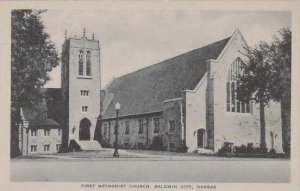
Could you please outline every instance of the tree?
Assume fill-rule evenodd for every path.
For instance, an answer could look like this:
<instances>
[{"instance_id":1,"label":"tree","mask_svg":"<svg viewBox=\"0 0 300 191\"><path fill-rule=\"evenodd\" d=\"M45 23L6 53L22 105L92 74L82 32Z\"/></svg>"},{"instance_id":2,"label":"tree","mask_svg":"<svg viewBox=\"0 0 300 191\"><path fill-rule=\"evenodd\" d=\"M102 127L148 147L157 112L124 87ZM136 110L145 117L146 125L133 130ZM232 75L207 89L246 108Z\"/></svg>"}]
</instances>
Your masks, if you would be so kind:
<instances>
[{"instance_id":1,"label":"tree","mask_svg":"<svg viewBox=\"0 0 300 191\"><path fill-rule=\"evenodd\" d=\"M13 10L11 14L11 36L12 40L11 45L11 116L11 157L15 157L19 154L18 145L18 125L20 121L20 108L26 105L37 103L41 95L39 89L50 79L49 72L58 65L58 55L54 43L50 41L49 36L44 30L45 27L40 19L41 14L45 12L44 10Z\"/></svg>"},{"instance_id":2,"label":"tree","mask_svg":"<svg viewBox=\"0 0 300 191\"><path fill-rule=\"evenodd\" d=\"M281 38L274 36L274 41L270 44L264 42L260 42L259 45L253 48L249 47L245 47L245 51L243 53L246 57L246 64L242 65L243 70L243 74L238 78L237 97L240 101L253 100L260 105L260 124L261 136L260 141L262 149L266 147L265 137L265 106L269 104L272 100L276 102L281 102L282 125L283 137L284 142L288 141L288 131L290 123L290 103L291 57L291 31L288 29L283 29L279 31ZM283 144L284 150L286 153L289 149L286 143Z\"/></svg>"},{"instance_id":3,"label":"tree","mask_svg":"<svg viewBox=\"0 0 300 191\"><path fill-rule=\"evenodd\" d=\"M270 82L269 80L271 76L269 72L271 68L270 61L269 53L269 47L266 43L262 42L259 45L253 48L249 47L245 47L244 55L247 57L246 64L242 65L243 74L239 76L237 87L237 99L243 102L248 102L249 100L253 100L259 105L260 113L260 144L261 148L266 148L265 135L265 106L269 104L270 100L272 99L270 91Z\"/></svg>"},{"instance_id":4,"label":"tree","mask_svg":"<svg viewBox=\"0 0 300 191\"><path fill-rule=\"evenodd\" d=\"M285 153L290 153L290 134L291 100L291 36L291 32L288 28L284 28L279 31L279 37L274 35L274 40L270 46L270 50L272 58L272 75L271 80L273 85L270 90L272 95L273 100L281 103L282 132L283 149Z\"/></svg>"}]
</instances>

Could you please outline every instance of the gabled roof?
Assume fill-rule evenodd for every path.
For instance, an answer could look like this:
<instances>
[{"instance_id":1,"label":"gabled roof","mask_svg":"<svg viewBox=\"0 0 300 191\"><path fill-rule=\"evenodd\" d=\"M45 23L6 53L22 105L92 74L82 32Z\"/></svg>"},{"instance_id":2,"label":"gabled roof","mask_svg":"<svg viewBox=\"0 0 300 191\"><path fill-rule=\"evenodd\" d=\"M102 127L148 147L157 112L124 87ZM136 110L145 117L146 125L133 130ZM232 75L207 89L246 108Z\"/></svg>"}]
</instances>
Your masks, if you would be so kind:
<instances>
[{"instance_id":1,"label":"gabled roof","mask_svg":"<svg viewBox=\"0 0 300 191\"><path fill-rule=\"evenodd\" d=\"M52 119L47 118L45 119L38 119L30 120L29 123L29 127L32 128L59 128L60 126L61 125Z\"/></svg>"},{"instance_id":2,"label":"gabled roof","mask_svg":"<svg viewBox=\"0 0 300 191\"><path fill-rule=\"evenodd\" d=\"M128 74L117 78L109 84L105 91L114 95L103 116L103 119L116 117L114 106L118 101L121 105L120 116L123 116L162 111L162 105L163 101L174 98L178 98L182 96L182 90L190 90L194 89L207 70L206 65L207 60L212 59L216 59L229 41L230 37L216 42L200 48L183 54L137 71Z\"/></svg>"}]
</instances>

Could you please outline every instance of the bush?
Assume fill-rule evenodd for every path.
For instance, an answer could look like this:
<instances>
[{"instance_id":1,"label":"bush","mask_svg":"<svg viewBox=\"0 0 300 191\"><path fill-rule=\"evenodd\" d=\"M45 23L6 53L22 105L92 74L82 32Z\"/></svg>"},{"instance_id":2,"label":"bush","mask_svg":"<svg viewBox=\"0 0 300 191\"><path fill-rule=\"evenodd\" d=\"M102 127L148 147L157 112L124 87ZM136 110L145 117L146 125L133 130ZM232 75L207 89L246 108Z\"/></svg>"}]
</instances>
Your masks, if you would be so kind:
<instances>
[{"instance_id":1,"label":"bush","mask_svg":"<svg viewBox=\"0 0 300 191\"><path fill-rule=\"evenodd\" d=\"M266 145L261 144L260 147L255 148L255 152L254 150L255 153L266 154L268 150L268 147L267 149Z\"/></svg>"},{"instance_id":2,"label":"bush","mask_svg":"<svg viewBox=\"0 0 300 191\"><path fill-rule=\"evenodd\" d=\"M219 148L218 154L229 153L233 152L232 151L232 147L233 143L228 142L224 142L221 148L220 150Z\"/></svg>"},{"instance_id":3,"label":"bush","mask_svg":"<svg viewBox=\"0 0 300 191\"><path fill-rule=\"evenodd\" d=\"M69 146L69 150L72 151L82 151L81 147L80 146L76 141L72 139L73 140L70 140Z\"/></svg>"},{"instance_id":4,"label":"bush","mask_svg":"<svg viewBox=\"0 0 300 191\"><path fill-rule=\"evenodd\" d=\"M176 148L176 152L182 153L186 153L188 149L188 147L184 145L185 146L178 147Z\"/></svg>"},{"instance_id":5,"label":"bush","mask_svg":"<svg viewBox=\"0 0 300 191\"><path fill-rule=\"evenodd\" d=\"M276 150L273 148L271 148L269 152L269 154L276 154Z\"/></svg>"},{"instance_id":6,"label":"bush","mask_svg":"<svg viewBox=\"0 0 300 191\"><path fill-rule=\"evenodd\" d=\"M149 148L152 150L157 150L159 151L164 150L162 138L159 136L155 136L152 142L153 143L151 143Z\"/></svg>"},{"instance_id":7,"label":"bush","mask_svg":"<svg viewBox=\"0 0 300 191\"><path fill-rule=\"evenodd\" d=\"M253 143L248 143L247 146L246 151L247 149L247 153L254 153L255 149L254 148Z\"/></svg>"},{"instance_id":8,"label":"bush","mask_svg":"<svg viewBox=\"0 0 300 191\"><path fill-rule=\"evenodd\" d=\"M247 153L247 147L243 144L240 146L235 146L234 149L235 153Z\"/></svg>"}]
</instances>

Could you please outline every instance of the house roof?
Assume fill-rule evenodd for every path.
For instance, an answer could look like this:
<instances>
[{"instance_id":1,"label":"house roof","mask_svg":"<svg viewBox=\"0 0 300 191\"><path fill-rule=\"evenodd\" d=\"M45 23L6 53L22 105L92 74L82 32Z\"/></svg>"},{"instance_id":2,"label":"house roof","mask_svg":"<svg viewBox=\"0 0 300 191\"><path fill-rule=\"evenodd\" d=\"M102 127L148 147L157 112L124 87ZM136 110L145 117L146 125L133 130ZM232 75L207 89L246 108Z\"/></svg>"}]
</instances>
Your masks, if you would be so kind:
<instances>
[{"instance_id":1,"label":"house roof","mask_svg":"<svg viewBox=\"0 0 300 191\"><path fill-rule=\"evenodd\" d=\"M29 127L32 128L52 128L56 127L56 128L60 127L60 124L55 121L52 119L47 118L45 119L38 119L30 120L29 123Z\"/></svg>"},{"instance_id":2,"label":"house roof","mask_svg":"<svg viewBox=\"0 0 300 191\"><path fill-rule=\"evenodd\" d=\"M230 37L211 44L164 61L159 63L114 79L105 90L109 93L114 95L103 115L103 119L116 117L114 106L118 101L121 105L119 116L123 116L154 112L162 110L162 105L163 101L174 98L178 98L182 96L182 90L191 90L195 88L207 70L206 65L207 60L212 59L216 59L222 51L230 39Z\"/></svg>"}]
</instances>

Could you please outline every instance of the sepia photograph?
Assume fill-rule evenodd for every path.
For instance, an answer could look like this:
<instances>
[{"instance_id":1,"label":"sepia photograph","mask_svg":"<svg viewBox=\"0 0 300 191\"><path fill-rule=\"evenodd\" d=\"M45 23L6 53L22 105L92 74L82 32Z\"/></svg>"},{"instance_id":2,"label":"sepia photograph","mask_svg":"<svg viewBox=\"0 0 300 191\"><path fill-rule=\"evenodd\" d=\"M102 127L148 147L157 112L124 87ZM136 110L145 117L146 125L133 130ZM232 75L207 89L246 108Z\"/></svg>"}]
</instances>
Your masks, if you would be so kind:
<instances>
[{"instance_id":1,"label":"sepia photograph","mask_svg":"<svg viewBox=\"0 0 300 191\"><path fill-rule=\"evenodd\" d=\"M292 44L294 36L292 10L208 10L195 8L185 9L96 9L48 8L14 8L10 11L10 61L9 65L10 75L10 110L9 145L9 182L14 183L48 182L53 183L78 183L77 189L86 190L126 189L187 190L217 190L216 183L271 183L290 184L292 179L292 142L291 138L292 116Z\"/></svg>"}]
</instances>

